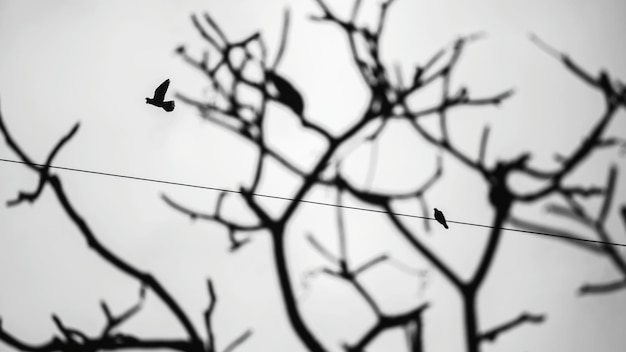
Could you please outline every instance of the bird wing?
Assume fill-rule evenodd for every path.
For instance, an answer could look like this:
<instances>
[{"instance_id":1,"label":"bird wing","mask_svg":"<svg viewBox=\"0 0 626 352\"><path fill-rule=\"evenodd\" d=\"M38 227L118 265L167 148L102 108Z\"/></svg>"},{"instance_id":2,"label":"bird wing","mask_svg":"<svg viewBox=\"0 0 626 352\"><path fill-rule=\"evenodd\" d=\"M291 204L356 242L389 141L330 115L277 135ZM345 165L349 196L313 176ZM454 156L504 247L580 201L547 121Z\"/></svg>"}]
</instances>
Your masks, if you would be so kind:
<instances>
[{"instance_id":1,"label":"bird wing","mask_svg":"<svg viewBox=\"0 0 626 352\"><path fill-rule=\"evenodd\" d=\"M169 86L170 81L171 80L167 79L158 87L155 90L153 99L159 101L164 101L166 92Z\"/></svg>"}]
</instances>

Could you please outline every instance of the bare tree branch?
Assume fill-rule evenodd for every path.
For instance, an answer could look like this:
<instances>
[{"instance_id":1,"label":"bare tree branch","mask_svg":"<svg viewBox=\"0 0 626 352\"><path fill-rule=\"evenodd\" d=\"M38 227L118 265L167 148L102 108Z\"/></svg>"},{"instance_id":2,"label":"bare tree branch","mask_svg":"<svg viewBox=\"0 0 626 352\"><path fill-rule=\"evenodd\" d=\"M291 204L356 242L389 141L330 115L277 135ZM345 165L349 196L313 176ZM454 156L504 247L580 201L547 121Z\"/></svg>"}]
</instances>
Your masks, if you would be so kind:
<instances>
[{"instance_id":1,"label":"bare tree branch","mask_svg":"<svg viewBox=\"0 0 626 352\"><path fill-rule=\"evenodd\" d=\"M290 19L290 13L288 9L286 9L284 15L283 26L281 34L281 38L278 51L274 62L271 67L271 70L275 70L279 64L282 58L285 49L288 36L289 27Z\"/></svg>"},{"instance_id":2,"label":"bare tree branch","mask_svg":"<svg viewBox=\"0 0 626 352\"><path fill-rule=\"evenodd\" d=\"M567 231L534 223L514 216L511 216L507 221L511 224L518 227L532 231L554 234L560 237L570 238L573 240L571 241L562 242L576 246L596 254L604 253L601 247L596 244L581 241L579 241L585 237Z\"/></svg>"},{"instance_id":3,"label":"bare tree branch","mask_svg":"<svg viewBox=\"0 0 626 352\"><path fill-rule=\"evenodd\" d=\"M131 265L102 245L85 221L74 208L64 190L60 179L55 174L49 174L47 168L34 168L30 167L38 172L40 179L49 184L53 190L61 206L67 215L83 236L90 248L96 252L99 256L107 262L126 274L136 279L148 287L155 293L174 315L186 332L189 337L191 346L202 346L199 336L187 316L175 300L156 278L149 274L141 271ZM13 151L20 156L27 156L22 150L13 140L5 126L2 114L0 112L0 128L7 143ZM77 124L56 146L51 154L53 156L73 136L77 129ZM32 164L29 158L24 158L23 162Z\"/></svg>"},{"instance_id":4,"label":"bare tree branch","mask_svg":"<svg viewBox=\"0 0 626 352\"><path fill-rule=\"evenodd\" d=\"M596 221L599 224L604 224L608 215L609 210L611 206L612 200L614 194L615 184L618 172L617 168L614 164L610 170L605 193L605 197L601 208Z\"/></svg>"},{"instance_id":5,"label":"bare tree branch","mask_svg":"<svg viewBox=\"0 0 626 352\"><path fill-rule=\"evenodd\" d=\"M420 315L429 307L429 303L425 303L406 313L398 315L381 317L375 325L369 329L363 337L354 344L345 346L346 351L351 352L361 351L382 332L388 329L405 325Z\"/></svg>"},{"instance_id":6,"label":"bare tree branch","mask_svg":"<svg viewBox=\"0 0 626 352\"><path fill-rule=\"evenodd\" d=\"M312 246L314 248L324 257L332 263L338 266L340 262L338 258L335 256L326 248L320 243L315 238L312 234L308 234L306 238Z\"/></svg>"},{"instance_id":7,"label":"bare tree branch","mask_svg":"<svg viewBox=\"0 0 626 352\"><path fill-rule=\"evenodd\" d=\"M229 344L223 351L224 352L230 352L234 351L237 347L247 340L252 334L252 330L247 330L241 335Z\"/></svg>"},{"instance_id":8,"label":"bare tree branch","mask_svg":"<svg viewBox=\"0 0 626 352\"><path fill-rule=\"evenodd\" d=\"M580 295L599 294L605 294L612 293L619 290L626 288L626 277L621 279L617 280L611 282L598 284L586 284L580 287L579 292Z\"/></svg>"},{"instance_id":9,"label":"bare tree branch","mask_svg":"<svg viewBox=\"0 0 626 352\"><path fill-rule=\"evenodd\" d=\"M539 324L545 322L545 315L541 315L526 313L522 313L519 317L501 325L493 328L482 334L481 333L480 339L483 341L494 342L501 334L513 329L521 325L526 323Z\"/></svg>"},{"instance_id":10,"label":"bare tree branch","mask_svg":"<svg viewBox=\"0 0 626 352\"><path fill-rule=\"evenodd\" d=\"M207 352L216 352L216 346L215 337L213 331L212 323L211 321L217 300L211 280L207 280L207 285L209 296L209 301L210 299L209 305L204 314L205 326L207 330L207 339L208 337L207 346Z\"/></svg>"},{"instance_id":11,"label":"bare tree branch","mask_svg":"<svg viewBox=\"0 0 626 352\"><path fill-rule=\"evenodd\" d=\"M104 313L107 320L107 323L101 334L101 338L109 336L112 331L137 313L138 313L142 306L143 302L145 298L145 288L143 285L140 290L139 301L134 305L118 316L114 316L111 312L109 308L105 301L101 301L101 307Z\"/></svg>"}]
</instances>

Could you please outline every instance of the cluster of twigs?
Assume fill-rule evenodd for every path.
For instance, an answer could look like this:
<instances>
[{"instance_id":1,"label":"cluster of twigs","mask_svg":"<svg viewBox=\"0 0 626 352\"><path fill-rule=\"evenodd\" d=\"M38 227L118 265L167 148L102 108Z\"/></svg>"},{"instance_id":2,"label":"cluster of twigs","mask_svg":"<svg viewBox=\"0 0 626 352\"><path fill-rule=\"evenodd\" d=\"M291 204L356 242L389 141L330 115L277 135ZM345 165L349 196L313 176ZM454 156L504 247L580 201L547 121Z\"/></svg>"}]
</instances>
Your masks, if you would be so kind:
<instances>
[{"instance_id":1,"label":"cluster of twigs","mask_svg":"<svg viewBox=\"0 0 626 352\"><path fill-rule=\"evenodd\" d=\"M335 136L305 117L304 101L300 92L276 71L286 45L288 17L287 13L277 59L270 68L266 63L265 52L255 63L261 66L264 76L261 82L251 80L231 62L229 53L236 48L244 49L246 59L254 57L246 45L255 41L264 49L262 37L257 33L240 42L229 42L221 28L207 15L203 16L215 35L209 34L194 17L193 24L220 57L214 67L204 64L206 59L196 60L187 55L185 50L179 50L184 59L207 76L216 90L230 105L218 110L212 102L203 102L180 96L199 110L201 116L228 128L254 144L260 150L255 176L250 187L241 189L243 199L259 221L252 225L243 225L224 219L217 210L213 216L192 211L166 198L168 204L194 218L202 218L220 223L228 228L234 249L240 244L232 233L265 229L272 235L275 266L289 319L297 334L310 351L322 351L327 350L311 332L298 310L285 253L286 224L293 216L300 202L315 185L335 187L338 192L346 192L363 202L384 210L401 235L418 254L424 257L457 288L463 298L468 348L472 351L478 350L480 342L494 340L499 334L525 322L536 323L544 321L529 313L482 334L478 326L475 303L477 294L490 268L501 237L500 227L506 220L514 202L522 198L509 189L506 180L513 171L525 170L530 155L523 155L513 160L500 161L493 167L485 166L484 159L489 129L485 127L478 158L474 159L457 148L450 139L447 126L447 111L458 107L497 105L514 94L511 89L488 97L472 97L465 86L453 93L450 83L452 73L467 45L481 36L477 34L459 38L433 55L424 65L417 66L408 85L404 85L401 71L396 68L398 79L392 80L388 66L381 60L380 42L391 1L381 4L378 26L373 30L357 23L361 1L355 1L349 20L343 20L332 11L324 1L316 0L323 15L311 17L316 21L332 23L342 29L348 39L352 58L370 92L366 110L345 132ZM331 179L323 179L321 175L339 148L350 141L370 124L379 123L379 128L366 140L375 140L391 119L407 119L419 135L434 146L445 151L482 176L489 185L489 198L495 212L490 238L475 273L466 283L393 214L392 203L397 200L417 199L426 214L428 208L424 197L429 188L439 179L443 171L440 163L435 173L426 183L416 190L398 194L379 193L360 189L342 176L340 168ZM277 151L265 146L262 122L266 104L270 102L281 104L289 108L304 127L322 136L328 144L311 171L300 170ZM403 315L393 318L383 313L358 280L359 274L376 264L384 262L386 257L378 257L356 268L349 267L345 253L345 234L340 225L341 257L334 257L310 235L309 240L317 250L335 265L336 269L322 268L317 271L345 280L350 283L379 318L371 329L355 343L345 345L346 350L364 350L369 342L385 329L413 324L428 304L423 304ZM302 184L292 197L290 203L279 217L273 219L256 201L254 195L260 179L266 157L273 158L286 168L302 178ZM258 107L253 108L256 134L252 137L244 128L234 128L223 121L236 121L242 126L246 126L246 117L237 108L241 103L236 90L238 84L259 92L263 99ZM442 82L441 102L421 110L410 109L408 98L438 81ZM421 120L435 116L439 118L442 138L438 138L427 132L421 125ZM227 90L217 77L217 71L225 69L232 76L231 88ZM361 52L356 48L362 44L368 49Z\"/></svg>"},{"instance_id":2,"label":"cluster of twigs","mask_svg":"<svg viewBox=\"0 0 626 352\"><path fill-rule=\"evenodd\" d=\"M591 154L604 148L624 145L624 138L608 135L607 128L620 107L626 109L626 85L603 70L595 77L584 69L567 55L559 52L552 48L535 36L531 39L545 51L559 60L576 76L592 88L602 93L605 103L605 111L593 129L580 145L567 157L556 155L555 159L561 164L557 170L546 171L526 167L521 171L530 176L543 181L548 181L548 186L541 190L528 194L518 196L521 202L535 202L549 195L556 195L562 199L564 204L549 203L547 207L548 212L558 217L574 221L594 233L602 244L577 241L566 241L569 243L597 255L607 258L613 265L621 277L610 282L602 283L585 284L577 290L581 295L610 293L626 288L626 258L617 247L609 244L615 236L611 236L607 228L607 219L611 210L618 176L618 167L614 163L610 168L605 186L586 187L564 185L566 177ZM551 232L573 239L581 239L586 237L573 231L542 224L518 217L510 217L510 223L530 230ZM595 196L603 199L596 215L592 214L585 205L585 201ZM618 208L626 232L626 203Z\"/></svg>"}]
</instances>

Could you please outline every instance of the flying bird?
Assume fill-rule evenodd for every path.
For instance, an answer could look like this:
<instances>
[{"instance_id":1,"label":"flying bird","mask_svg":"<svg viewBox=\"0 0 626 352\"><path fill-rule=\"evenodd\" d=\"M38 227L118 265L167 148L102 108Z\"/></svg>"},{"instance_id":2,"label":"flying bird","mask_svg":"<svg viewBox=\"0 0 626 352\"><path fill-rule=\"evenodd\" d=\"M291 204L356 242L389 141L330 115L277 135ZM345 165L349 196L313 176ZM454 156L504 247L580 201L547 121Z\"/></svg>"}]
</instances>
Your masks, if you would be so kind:
<instances>
[{"instance_id":1,"label":"flying bird","mask_svg":"<svg viewBox=\"0 0 626 352\"><path fill-rule=\"evenodd\" d=\"M163 108L165 111L170 112L174 110L175 105L174 101L164 101L166 92L169 86L170 80L168 79L155 89L153 98L146 98L146 104L150 104L159 107Z\"/></svg>"},{"instance_id":2,"label":"flying bird","mask_svg":"<svg viewBox=\"0 0 626 352\"><path fill-rule=\"evenodd\" d=\"M448 225L447 225L445 217L443 213L436 208L434 208L434 215L435 219L447 229L448 229Z\"/></svg>"}]
</instances>

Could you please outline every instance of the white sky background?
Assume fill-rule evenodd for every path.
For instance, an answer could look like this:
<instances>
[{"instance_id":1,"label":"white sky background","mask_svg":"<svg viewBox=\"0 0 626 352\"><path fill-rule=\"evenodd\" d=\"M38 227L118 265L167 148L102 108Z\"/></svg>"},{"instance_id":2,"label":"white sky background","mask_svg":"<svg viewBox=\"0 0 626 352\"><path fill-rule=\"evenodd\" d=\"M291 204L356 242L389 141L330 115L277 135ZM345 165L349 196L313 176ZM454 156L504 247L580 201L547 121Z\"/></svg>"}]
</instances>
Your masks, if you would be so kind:
<instances>
[{"instance_id":1,"label":"white sky background","mask_svg":"<svg viewBox=\"0 0 626 352\"><path fill-rule=\"evenodd\" d=\"M0 109L13 136L33 158L42 162L56 141L80 120L79 134L59 153L55 165L233 189L252 178L252 150L229 133L199 119L195 111L180 102L172 114L146 105L144 100L165 77L172 80L168 96L180 91L199 98L204 90L202 76L176 57L172 49L184 42L194 56L204 47L190 21L190 14L209 10L231 39L240 39L260 29L274 58L285 5L290 6L292 28L280 71L305 93L307 115L336 132L343 130L363 111L366 93L351 64L346 40L336 26L308 21L309 14L320 14L313 1L16 1L0 1ZM518 94L499 108L462 109L450 116L451 136L466 150L477 151L481 128L488 121L492 127L488 161L529 150L537 151L534 161L548 167L554 152L574 147L603 110L602 98L528 40L530 30L569 54L593 73L605 66L614 76L626 79L624 4L619 1L430 1L398 0L391 10L383 45L384 61L401 63L407 82L414 66L459 35L485 30L488 38L468 46L452 84L466 84L477 97L513 87ZM103 243L140 268L156 275L188 312L199 331L203 333L202 314L208 303L204 279L212 277L219 297L214 323L220 349L249 327L255 335L237 351L299 351L304 349L290 328L281 302L268 237L260 235L236 254L229 254L225 230L209 223L192 223L159 200L161 191L194 208L211 211L218 193L58 170L69 196ZM56 332L49 314L56 313L68 324L96 334L105 321L98 302L105 298L115 312L134 304L139 286L91 253L48 189L33 206L0 207L0 315L5 329L28 341L43 342ZM524 326L483 347L485 351L621 351L625 344L626 294L579 298L574 295L580 284L612 279L616 275L607 261L549 239L507 232L479 300L480 325L486 329L527 311L549 315L542 326ZM383 265L366 276L366 283L387 312L398 312L426 299L433 303L425 315L427 351L462 351L461 306L457 293L435 272L420 297L418 279ZM339 350L341 342L353 342L372 322L372 317L353 290L330 278L319 277L306 293L298 286L302 312L311 329L330 350ZM420 143L399 123L390 126L382 138L374 187L381 190L400 190L416 186L433 171L436 152ZM450 158L446 158L444 178L427 197L430 204L444 210L448 219L486 224L492 221L483 185ZM356 264L386 251L413 268L428 268L394 233L383 215L346 210L351 257ZM303 271L326 263L303 239L308 230L333 250L337 245L334 209L303 204L289 232L291 274L298 285ZM406 220L430 246L466 278L473 270L486 236L485 230L456 225L424 235L421 220ZM270 142L306 168L320 152L320 143L307 136L284 109L270 108ZM151 294L143 311L126 325L126 330L141 336L181 336L182 330ZM23 166L0 162L0 198L3 202L36 185L35 175ZM604 153L577 174L579 181L603 183L611 161L623 168L624 159L614 150ZM297 184L286 174L271 169L260 192L290 197ZM358 183L364 182L370 153L366 145L345 162L348 175ZM402 350L405 341L398 330L382 335L372 347L381 351ZM625 243L624 229L613 210L609 223L615 241ZM332 1L334 11L346 16L353 0ZM626 179L622 171L614 204L624 203ZM333 203L334 193L319 189L309 197ZM226 213L245 219L234 195ZM376 1L365 1L364 18L375 16ZM419 215L419 207L411 202L396 210ZM611 129L624 132L624 114L620 113ZM0 158L17 159L3 143ZM547 221L539 206L527 212ZM283 202L261 200L269 207L283 208ZM417 103L433 102L434 90Z\"/></svg>"}]
</instances>

